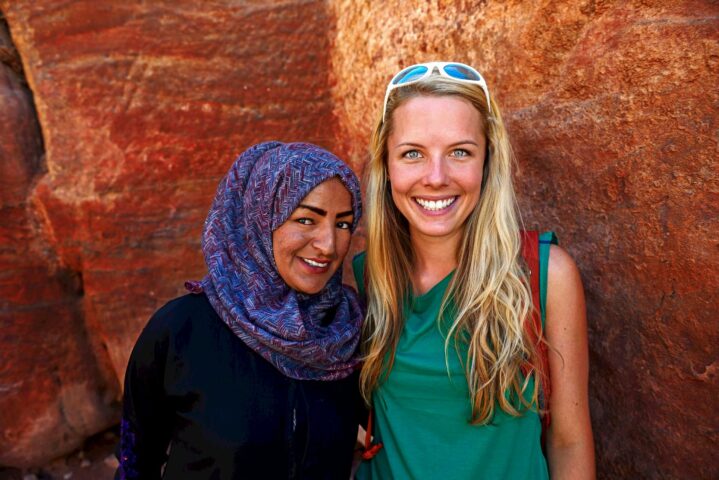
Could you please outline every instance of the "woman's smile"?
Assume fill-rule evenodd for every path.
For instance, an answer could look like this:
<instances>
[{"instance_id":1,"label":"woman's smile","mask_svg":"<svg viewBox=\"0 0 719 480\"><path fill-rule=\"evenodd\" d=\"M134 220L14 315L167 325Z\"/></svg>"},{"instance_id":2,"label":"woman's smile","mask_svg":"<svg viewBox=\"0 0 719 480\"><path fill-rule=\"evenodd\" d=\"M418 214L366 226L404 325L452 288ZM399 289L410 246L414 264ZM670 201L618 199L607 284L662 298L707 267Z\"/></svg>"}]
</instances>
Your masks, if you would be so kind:
<instances>
[{"instance_id":1,"label":"woman's smile","mask_svg":"<svg viewBox=\"0 0 719 480\"><path fill-rule=\"evenodd\" d=\"M426 214L433 215L441 215L448 212L459 196L451 196L447 197L436 198L426 197L414 197L415 201Z\"/></svg>"},{"instance_id":2,"label":"woman's smile","mask_svg":"<svg viewBox=\"0 0 719 480\"><path fill-rule=\"evenodd\" d=\"M310 267L314 270L318 270L318 273L322 273L326 270L330 263L329 261L325 261L325 262L318 260L300 257L300 259L306 263Z\"/></svg>"},{"instance_id":3,"label":"woman's smile","mask_svg":"<svg viewBox=\"0 0 719 480\"><path fill-rule=\"evenodd\" d=\"M396 109L392 115L393 128L388 140L387 164L392 196L395 205L409 223L409 229L413 242L458 239L470 214L479 202L482 181L486 142L479 113L467 100L455 97L420 96L411 99Z\"/></svg>"},{"instance_id":4,"label":"woman's smile","mask_svg":"<svg viewBox=\"0 0 719 480\"><path fill-rule=\"evenodd\" d=\"M273 255L278 272L288 286L300 292L310 294L319 293L341 265L348 250L351 237L350 228L353 220L352 199L348 190L338 178L333 178L320 184L308 193L288 219L273 232Z\"/></svg>"}]
</instances>

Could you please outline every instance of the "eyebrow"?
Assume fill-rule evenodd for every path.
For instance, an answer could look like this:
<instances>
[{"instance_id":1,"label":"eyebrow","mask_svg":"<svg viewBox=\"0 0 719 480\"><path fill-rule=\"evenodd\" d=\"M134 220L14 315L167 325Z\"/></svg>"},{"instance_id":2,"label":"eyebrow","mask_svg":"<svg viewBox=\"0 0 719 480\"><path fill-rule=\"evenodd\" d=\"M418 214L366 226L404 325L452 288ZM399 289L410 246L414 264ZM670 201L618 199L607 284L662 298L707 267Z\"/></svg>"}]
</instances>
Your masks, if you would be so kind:
<instances>
[{"instance_id":1,"label":"eyebrow","mask_svg":"<svg viewBox=\"0 0 719 480\"><path fill-rule=\"evenodd\" d=\"M450 145L449 146L449 147L453 147L461 145L470 144L478 147L479 143L473 140L461 140L463 141L456 142ZM402 143L398 144L394 147L397 148L404 146L421 147L424 145L416 143L412 142L404 142Z\"/></svg>"},{"instance_id":2,"label":"eyebrow","mask_svg":"<svg viewBox=\"0 0 719 480\"><path fill-rule=\"evenodd\" d=\"M323 216L327 216L327 211L320 208L304 204L300 204L297 208L304 208L309 210L319 215ZM352 210L342 212L338 213L337 216L339 218L354 215Z\"/></svg>"}]
</instances>

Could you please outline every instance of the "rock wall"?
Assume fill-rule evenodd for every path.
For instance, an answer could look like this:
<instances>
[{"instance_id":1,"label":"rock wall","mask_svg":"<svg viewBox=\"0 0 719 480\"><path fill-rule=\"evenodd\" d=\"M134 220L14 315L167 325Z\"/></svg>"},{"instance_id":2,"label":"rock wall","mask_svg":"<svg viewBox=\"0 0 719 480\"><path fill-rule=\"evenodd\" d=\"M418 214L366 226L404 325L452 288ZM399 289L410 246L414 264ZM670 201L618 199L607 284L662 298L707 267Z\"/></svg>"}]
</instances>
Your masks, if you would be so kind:
<instances>
[{"instance_id":1,"label":"rock wall","mask_svg":"<svg viewBox=\"0 0 719 480\"><path fill-rule=\"evenodd\" d=\"M182 281L205 272L199 249L200 228L218 181L238 153L255 142L271 139L312 141L341 153L358 172L366 162L369 133L379 114L386 82L402 66L431 59L454 59L473 64L484 73L503 110L518 158L517 188L526 225L555 231L581 267L587 292L591 350L591 398L600 478L713 478L719 475L713 456L719 437L716 414L719 331L714 315L719 304L719 229L718 140L719 7L714 1L474 1L456 0L360 2L343 0L117 2L0 0L12 36L0 29L0 465L35 465L78 446L85 437L117 421L120 386L130 349L151 311L182 291Z\"/></svg>"},{"instance_id":2,"label":"rock wall","mask_svg":"<svg viewBox=\"0 0 719 480\"><path fill-rule=\"evenodd\" d=\"M38 120L33 116L28 87L17 87L4 66L0 74L0 86L22 99L0 109L2 157L2 260L10 265L0 278L0 319L4 322L0 340L0 465L33 465L77 447L86 436L118 421L117 399L131 347L150 314L167 300L183 292L184 279L201 277L205 270L199 247L200 232L216 186L238 153L254 143L270 139L311 141L330 148L335 138L329 92L329 17L322 1L266 1L198 3L189 1L131 2L0 0L34 97ZM67 415L88 411L98 420L78 429L74 418L46 417L59 409ZM53 432L55 425L63 425L63 443L35 434ZM44 137L45 158L33 139L39 138L38 121ZM66 389L73 408L61 398ZM96 396L107 402L97 406Z\"/></svg>"},{"instance_id":3,"label":"rock wall","mask_svg":"<svg viewBox=\"0 0 719 480\"><path fill-rule=\"evenodd\" d=\"M715 413L719 396L719 329L715 318L719 301L719 186L717 158L719 151L719 5L710 1L513 1L509 2L419 1L356 2L349 0L330 1L337 22L331 65L338 80L333 92L345 154L357 165L365 162L370 130L379 116L386 83L401 67L425 60L450 59L470 63L484 73L503 110L518 158L517 187L525 223L530 228L553 229L580 266L587 294L591 357L591 404L600 478L718 478L715 450L719 440L719 422Z\"/></svg>"},{"instance_id":4,"label":"rock wall","mask_svg":"<svg viewBox=\"0 0 719 480\"><path fill-rule=\"evenodd\" d=\"M108 396L107 383L101 372L102 360L95 357L83 324L81 283L77 274L61 265L52 247L42 233L42 219L28 195L45 169L42 138L31 95L24 78L21 63L8 34L5 22L0 18L0 216L0 386L0 464L28 465L38 458L50 458L60 451L75 448L82 439L114 422L113 395Z\"/></svg>"}]
</instances>

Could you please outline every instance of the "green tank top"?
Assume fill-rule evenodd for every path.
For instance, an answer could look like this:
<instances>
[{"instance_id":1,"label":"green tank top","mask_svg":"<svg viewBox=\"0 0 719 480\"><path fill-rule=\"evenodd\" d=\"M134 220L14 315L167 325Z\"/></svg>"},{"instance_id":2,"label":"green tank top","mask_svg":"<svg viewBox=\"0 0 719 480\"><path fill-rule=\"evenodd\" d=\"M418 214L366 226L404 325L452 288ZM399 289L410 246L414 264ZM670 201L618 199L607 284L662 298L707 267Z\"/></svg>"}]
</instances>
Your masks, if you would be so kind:
<instances>
[{"instance_id":1,"label":"green tank top","mask_svg":"<svg viewBox=\"0 0 719 480\"><path fill-rule=\"evenodd\" d=\"M455 351L451 348L448 355L449 375L445 362L444 337L440 331L437 320L442 299L452 277L452 273L424 294L410 298L404 307L405 325L398 343L394 364L389 376L377 389L373 396L375 443L381 442L385 445L372 460L363 462L357 473L357 479L434 479L465 480L486 479L539 480L548 478L547 466L540 444L541 428L537 411L527 411L515 418L497 407L491 424L480 426L470 424L471 404L463 368ZM555 235L548 233L540 236L540 290L546 297L546 271L550 243L556 243ZM352 261L358 287L363 295L365 254L360 254Z\"/></svg>"}]
</instances>

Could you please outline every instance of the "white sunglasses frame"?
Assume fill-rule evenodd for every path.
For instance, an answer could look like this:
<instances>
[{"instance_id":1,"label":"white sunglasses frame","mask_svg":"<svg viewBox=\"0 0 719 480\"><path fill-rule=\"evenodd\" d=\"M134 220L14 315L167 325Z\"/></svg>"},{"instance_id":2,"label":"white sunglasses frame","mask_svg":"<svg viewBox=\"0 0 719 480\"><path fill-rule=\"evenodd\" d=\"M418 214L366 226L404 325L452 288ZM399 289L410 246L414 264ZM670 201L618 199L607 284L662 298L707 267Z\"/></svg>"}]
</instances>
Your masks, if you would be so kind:
<instances>
[{"instance_id":1,"label":"white sunglasses frame","mask_svg":"<svg viewBox=\"0 0 719 480\"><path fill-rule=\"evenodd\" d=\"M384 100L382 120L384 123L386 115L387 105L390 94L393 90L419 82L430 76L434 75L435 68L440 76L456 81L460 83L465 83L479 85L482 89L486 98L488 108L491 109L490 98L487 84L483 76L477 70L470 66L460 62L426 62L412 65L404 68L394 75L387 87ZM448 65L458 65L469 70L478 76L480 80L473 80L457 78L446 73L444 69ZM413 80L403 83L394 84L394 82L403 72L421 66L426 67L427 71L419 77Z\"/></svg>"}]
</instances>

